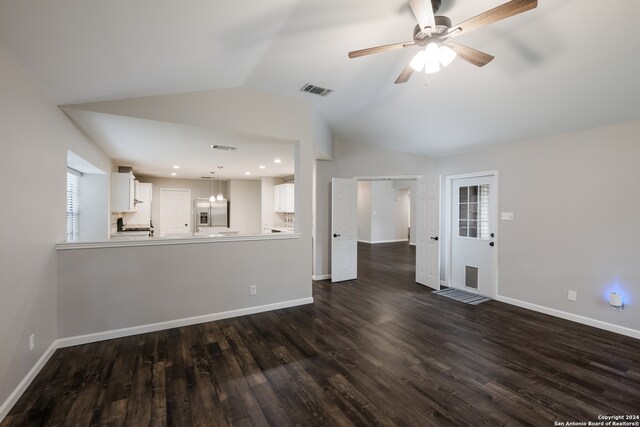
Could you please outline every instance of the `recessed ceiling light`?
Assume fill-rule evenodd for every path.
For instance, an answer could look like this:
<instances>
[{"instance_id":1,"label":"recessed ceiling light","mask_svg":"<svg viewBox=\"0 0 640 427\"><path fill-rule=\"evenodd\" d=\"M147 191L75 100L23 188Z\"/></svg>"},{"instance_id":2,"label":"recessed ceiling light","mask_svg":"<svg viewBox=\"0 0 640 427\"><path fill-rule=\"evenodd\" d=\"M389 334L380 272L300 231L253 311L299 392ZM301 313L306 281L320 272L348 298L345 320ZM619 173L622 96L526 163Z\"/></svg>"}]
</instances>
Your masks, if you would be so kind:
<instances>
[{"instance_id":1,"label":"recessed ceiling light","mask_svg":"<svg viewBox=\"0 0 640 427\"><path fill-rule=\"evenodd\" d=\"M260 164L259 169L266 169L266 166L265 165L261 165Z\"/></svg>"},{"instance_id":2,"label":"recessed ceiling light","mask_svg":"<svg viewBox=\"0 0 640 427\"><path fill-rule=\"evenodd\" d=\"M277 158L275 160L274 158L274 163L280 163L282 162L281 159Z\"/></svg>"},{"instance_id":3,"label":"recessed ceiling light","mask_svg":"<svg viewBox=\"0 0 640 427\"><path fill-rule=\"evenodd\" d=\"M172 177L173 176L176 176L178 174L175 172L171 172Z\"/></svg>"},{"instance_id":4,"label":"recessed ceiling light","mask_svg":"<svg viewBox=\"0 0 640 427\"><path fill-rule=\"evenodd\" d=\"M246 173L245 171L245 175L251 175L251 172L247 171Z\"/></svg>"},{"instance_id":5,"label":"recessed ceiling light","mask_svg":"<svg viewBox=\"0 0 640 427\"><path fill-rule=\"evenodd\" d=\"M175 169L179 169L181 167L178 165L173 165L174 170Z\"/></svg>"}]
</instances>

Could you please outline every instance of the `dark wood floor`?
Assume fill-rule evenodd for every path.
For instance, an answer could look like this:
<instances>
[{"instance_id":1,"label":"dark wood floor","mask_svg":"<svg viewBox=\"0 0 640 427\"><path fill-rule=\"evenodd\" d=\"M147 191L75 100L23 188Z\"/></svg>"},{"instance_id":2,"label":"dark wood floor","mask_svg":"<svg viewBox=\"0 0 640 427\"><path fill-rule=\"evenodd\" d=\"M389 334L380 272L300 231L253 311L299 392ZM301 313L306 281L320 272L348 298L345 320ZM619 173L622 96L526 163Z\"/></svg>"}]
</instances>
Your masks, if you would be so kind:
<instances>
[{"instance_id":1,"label":"dark wood floor","mask_svg":"<svg viewBox=\"0 0 640 427\"><path fill-rule=\"evenodd\" d=\"M597 421L597 415L640 414L640 341L492 301L478 306L470 306L431 294L428 289L414 284L414 250L404 243L359 246L360 278L355 281L332 285L322 281L314 284L315 304L58 350L0 426L34 425L182 425L186 426L259 425L489 425L553 425L553 421Z\"/></svg>"}]
</instances>

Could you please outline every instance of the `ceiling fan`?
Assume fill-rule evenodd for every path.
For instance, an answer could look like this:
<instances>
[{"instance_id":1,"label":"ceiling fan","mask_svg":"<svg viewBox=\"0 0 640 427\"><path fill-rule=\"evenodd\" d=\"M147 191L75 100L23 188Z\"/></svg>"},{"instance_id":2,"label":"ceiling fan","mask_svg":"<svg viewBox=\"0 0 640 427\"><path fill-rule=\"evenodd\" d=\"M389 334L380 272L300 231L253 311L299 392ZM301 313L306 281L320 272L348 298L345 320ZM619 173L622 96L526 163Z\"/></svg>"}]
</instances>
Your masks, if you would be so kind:
<instances>
[{"instance_id":1,"label":"ceiling fan","mask_svg":"<svg viewBox=\"0 0 640 427\"><path fill-rule=\"evenodd\" d=\"M409 0L410 6L418 22L413 32L413 40L402 43L396 43L348 52L348 58L354 58L414 46L422 48L405 68L396 80L395 84L407 82L414 72L425 70L427 76L440 70L441 66L448 66L458 55L462 59L474 65L481 67L493 60L494 56L449 40L449 39L469 32L484 26L533 9L537 6L538 0L513 0L489 10L454 26L451 25L451 20L445 16L434 16L441 4L441 0Z\"/></svg>"}]
</instances>

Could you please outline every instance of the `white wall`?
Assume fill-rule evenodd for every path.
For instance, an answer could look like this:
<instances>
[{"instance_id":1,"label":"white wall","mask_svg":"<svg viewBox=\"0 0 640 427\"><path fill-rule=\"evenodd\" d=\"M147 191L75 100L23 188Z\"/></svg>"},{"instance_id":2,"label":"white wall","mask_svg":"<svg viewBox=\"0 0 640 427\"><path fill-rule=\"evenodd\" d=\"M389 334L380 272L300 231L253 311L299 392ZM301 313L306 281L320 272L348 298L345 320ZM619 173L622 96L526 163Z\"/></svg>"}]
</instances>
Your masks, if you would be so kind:
<instances>
[{"instance_id":1,"label":"white wall","mask_svg":"<svg viewBox=\"0 0 640 427\"><path fill-rule=\"evenodd\" d=\"M64 240L66 225L66 179L67 151L71 150L106 172L110 166L110 159L78 131L61 111L51 102L5 51L0 48L0 181L4 183L2 193L4 202L0 214L0 332L1 341L0 362L0 407L55 339L57 310L56 302L57 270L55 243ZM35 350L29 351L29 336L35 332L36 339Z\"/></svg>"},{"instance_id":2,"label":"white wall","mask_svg":"<svg viewBox=\"0 0 640 427\"><path fill-rule=\"evenodd\" d=\"M84 173L80 179L79 198L79 240L99 240L109 238L109 193L110 179L108 174L92 174Z\"/></svg>"},{"instance_id":3,"label":"white wall","mask_svg":"<svg viewBox=\"0 0 640 427\"><path fill-rule=\"evenodd\" d=\"M311 122L313 137L314 151L316 159L331 160L333 159L334 151L334 138L330 128L321 114L314 110L312 112L312 124Z\"/></svg>"},{"instance_id":4,"label":"white wall","mask_svg":"<svg viewBox=\"0 0 640 427\"><path fill-rule=\"evenodd\" d=\"M244 234L257 234L262 232L262 184L260 180L252 180L230 179L229 183L230 219L230 228Z\"/></svg>"},{"instance_id":5,"label":"white wall","mask_svg":"<svg viewBox=\"0 0 640 427\"><path fill-rule=\"evenodd\" d=\"M514 212L514 221L499 221L496 235L499 264L499 295L640 331L640 262L640 229L638 222L640 203L636 188L640 180L640 142L640 120L617 125L551 136L524 142L510 144L468 154L437 159L437 170L444 175L499 169L499 188L498 211ZM616 288L625 295L625 308L622 313L611 310L606 300L608 292ZM578 291L577 302L567 301L568 289Z\"/></svg>"},{"instance_id":6,"label":"white wall","mask_svg":"<svg viewBox=\"0 0 640 427\"><path fill-rule=\"evenodd\" d=\"M357 186L358 229L358 241L366 242L370 243L372 239L371 234L372 227L371 224L372 215L371 198L371 181L358 181Z\"/></svg>"},{"instance_id":7,"label":"white wall","mask_svg":"<svg viewBox=\"0 0 640 427\"><path fill-rule=\"evenodd\" d=\"M407 232L409 221L409 203L408 190L395 188L395 182L391 180L382 181L358 181L358 240L370 244L389 242L408 241Z\"/></svg>"},{"instance_id":8,"label":"white wall","mask_svg":"<svg viewBox=\"0 0 640 427\"><path fill-rule=\"evenodd\" d=\"M316 238L314 242L314 264L316 269L313 274L318 276L330 274L330 230L331 198L330 185L332 177L347 178L352 178L356 176L388 176L411 175L428 175L433 173L433 159L413 154L396 151L351 141L337 139L334 144L334 161L317 160L316 165L316 194L317 198L316 217Z\"/></svg>"},{"instance_id":9,"label":"white wall","mask_svg":"<svg viewBox=\"0 0 640 427\"><path fill-rule=\"evenodd\" d=\"M371 243L399 241L407 241L408 219L408 211L409 205L407 195L407 190L397 189L393 188L393 181L371 181Z\"/></svg>"},{"instance_id":10,"label":"white wall","mask_svg":"<svg viewBox=\"0 0 640 427\"><path fill-rule=\"evenodd\" d=\"M314 150L310 105L301 101L244 88L111 101L74 107L95 111L253 134L295 142L298 161L295 171L296 193L296 226L301 235L298 239L236 242L134 248L59 250L59 337L65 337L82 333L102 332L117 327L130 327L153 321L171 321L177 318L207 314L214 310L229 310L252 307L266 303L296 300L312 297L311 276L311 203ZM249 299L248 280L259 280L258 296ZM218 279L210 279L211 272L220 272ZM130 299L124 302L120 292L124 292Z\"/></svg>"},{"instance_id":11,"label":"white wall","mask_svg":"<svg viewBox=\"0 0 640 427\"><path fill-rule=\"evenodd\" d=\"M159 246L127 247L59 251L59 309L58 336L64 338L168 321L312 297L310 277L291 263L299 259L299 239L289 240L246 241ZM250 285L257 285L257 295L250 296Z\"/></svg>"}]
</instances>

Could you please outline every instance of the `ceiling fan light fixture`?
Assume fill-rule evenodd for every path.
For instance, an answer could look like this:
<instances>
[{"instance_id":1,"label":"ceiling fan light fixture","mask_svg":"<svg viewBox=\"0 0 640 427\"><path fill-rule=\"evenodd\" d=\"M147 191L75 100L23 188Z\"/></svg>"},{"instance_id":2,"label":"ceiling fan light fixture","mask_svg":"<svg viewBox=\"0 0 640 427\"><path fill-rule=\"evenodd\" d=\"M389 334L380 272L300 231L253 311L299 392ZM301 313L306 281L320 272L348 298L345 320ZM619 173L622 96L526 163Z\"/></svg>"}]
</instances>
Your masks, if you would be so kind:
<instances>
[{"instance_id":1,"label":"ceiling fan light fixture","mask_svg":"<svg viewBox=\"0 0 640 427\"><path fill-rule=\"evenodd\" d=\"M425 73L429 74L433 74L439 72L441 68L439 63L440 62L437 61L433 62L427 62L425 66Z\"/></svg>"},{"instance_id":2,"label":"ceiling fan light fixture","mask_svg":"<svg viewBox=\"0 0 640 427\"><path fill-rule=\"evenodd\" d=\"M424 51L425 53L425 72L429 74L438 72L440 70L439 49L438 45L433 42L427 44Z\"/></svg>"},{"instance_id":3,"label":"ceiling fan light fixture","mask_svg":"<svg viewBox=\"0 0 640 427\"><path fill-rule=\"evenodd\" d=\"M412 67L415 71L419 72L424 68L426 61L426 54L424 50L420 50L413 58L410 63L411 69Z\"/></svg>"},{"instance_id":4,"label":"ceiling fan light fixture","mask_svg":"<svg viewBox=\"0 0 640 427\"><path fill-rule=\"evenodd\" d=\"M440 63L445 67L449 65L457 56L457 54L454 50L449 47L445 45L441 45L439 48L438 55Z\"/></svg>"}]
</instances>

